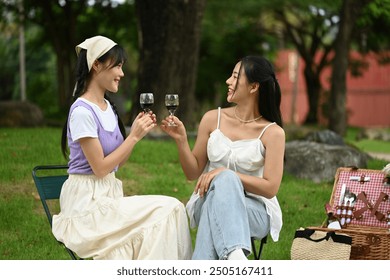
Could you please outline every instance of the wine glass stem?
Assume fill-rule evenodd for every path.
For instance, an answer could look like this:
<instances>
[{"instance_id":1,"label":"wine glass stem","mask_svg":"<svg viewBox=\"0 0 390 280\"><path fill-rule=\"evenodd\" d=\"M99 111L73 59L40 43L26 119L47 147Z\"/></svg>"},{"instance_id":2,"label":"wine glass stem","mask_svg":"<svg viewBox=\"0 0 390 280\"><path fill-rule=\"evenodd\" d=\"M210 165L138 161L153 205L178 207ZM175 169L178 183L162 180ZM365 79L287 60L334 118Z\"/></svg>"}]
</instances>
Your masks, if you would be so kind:
<instances>
[{"instance_id":1,"label":"wine glass stem","mask_svg":"<svg viewBox=\"0 0 390 280\"><path fill-rule=\"evenodd\" d=\"M170 123L169 121L169 126L176 126L176 125L173 120L172 117L173 119L174 114L175 113L170 111L169 114L171 118Z\"/></svg>"}]
</instances>

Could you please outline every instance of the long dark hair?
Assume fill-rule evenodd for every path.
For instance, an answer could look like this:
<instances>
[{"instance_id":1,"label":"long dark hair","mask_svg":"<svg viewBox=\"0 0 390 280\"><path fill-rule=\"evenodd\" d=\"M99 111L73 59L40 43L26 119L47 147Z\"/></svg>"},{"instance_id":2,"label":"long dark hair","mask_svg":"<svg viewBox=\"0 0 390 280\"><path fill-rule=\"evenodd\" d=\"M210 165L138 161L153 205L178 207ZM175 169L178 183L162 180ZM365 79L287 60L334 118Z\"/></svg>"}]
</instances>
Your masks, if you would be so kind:
<instances>
[{"instance_id":1,"label":"long dark hair","mask_svg":"<svg viewBox=\"0 0 390 280\"><path fill-rule=\"evenodd\" d=\"M280 109L281 99L281 92L279 84L275 76L274 70L272 64L266 59L262 57L258 56L247 56L241 59L240 72L242 67L245 72L245 74L249 83L253 83L255 82L259 83L259 101L258 105L259 113L266 119L272 122L276 122L279 126L283 127L283 122L281 113Z\"/></svg>"},{"instance_id":2,"label":"long dark hair","mask_svg":"<svg viewBox=\"0 0 390 280\"><path fill-rule=\"evenodd\" d=\"M79 52L76 68L76 87L75 87L72 99L72 103L77 100L77 98L83 95L87 88L91 78L91 73L88 68L87 59L86 55L87 51L83 49ZM102 63L110 60L109 68L112 68L118 65L126 62L127 58L126 54L123 48L119 45L115 45L115 46L97 60ZM68 123L69 113L62 129L61 147L62 153L65 158L68 158L67 139ZM104 98L108 100L116 115L117 115L119 128L124 139L126 137L126 133L124 125L119 115L115 104L110 99L107 93L105 93Z\"/></svg>"}]
</instances>

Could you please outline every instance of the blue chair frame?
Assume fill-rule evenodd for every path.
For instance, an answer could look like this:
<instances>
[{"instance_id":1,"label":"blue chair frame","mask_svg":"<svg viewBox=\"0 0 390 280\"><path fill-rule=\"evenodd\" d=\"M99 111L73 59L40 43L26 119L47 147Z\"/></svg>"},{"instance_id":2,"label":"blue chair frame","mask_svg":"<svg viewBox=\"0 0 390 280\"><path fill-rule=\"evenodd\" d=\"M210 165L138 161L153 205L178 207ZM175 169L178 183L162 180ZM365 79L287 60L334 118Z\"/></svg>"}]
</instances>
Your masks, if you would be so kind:
<instances>
[{"instance_id":1,"label":"blue chair frame","mask_svg":"<svg viewBox=\"0 0 390 280\"><path fill-rule=\"evenodd\" d=\"M35 185L37 189L45 212L51 228L52 226L52 212L48 204L48 200L59 200L62 187L63 184L68 177L66 170L68 169L68 165L41 165L33 168L32 175ZM75 253L64 245L63 243L58 241L66 250L70 256L74 260L78 260L82 259ZM56 170L65 172L54 172Z\"/></svg>"}]
</instances>

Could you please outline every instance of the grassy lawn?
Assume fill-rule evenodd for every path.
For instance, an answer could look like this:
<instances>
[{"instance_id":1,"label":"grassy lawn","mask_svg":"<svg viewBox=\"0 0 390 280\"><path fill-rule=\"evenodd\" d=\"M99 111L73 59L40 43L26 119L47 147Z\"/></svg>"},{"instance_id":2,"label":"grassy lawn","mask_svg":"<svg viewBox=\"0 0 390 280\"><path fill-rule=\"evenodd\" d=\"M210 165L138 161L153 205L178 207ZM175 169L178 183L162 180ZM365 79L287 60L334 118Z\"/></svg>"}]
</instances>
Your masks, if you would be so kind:
<instances>
[{"instance_id":1,"label":"grassy lawn","mask_svg":"<svg viewBox=\"0 0 390 280\"><path fill-rule=\"evenodd\" d=\"M0 159L1 163L0 174L0 259L23 260L70 259L64 249L59 246L52 235L45 215L31 176L32 168L37 165L52 164L65 164L66 160L62 157L60 149L60 138L61 130L57 128L36 128L10 129L0 128ZM176 148L173 142L168 140L150 140L144 139L137 145L132 156L127 164L116 175L122 180L126 195L139 194L162 194L176 197L184 203L188 200L193 189L195 182L188 182L182 173L178 159ZM299 180L285 173L278 197L283 213L284 226L281 232L279 242L274 242L269 238L261 258L271 260L289 260L291 244L295 230L300 227L320 225L326 217L323 205L329 200L333 185L332 178L330 182L318 184L305 180ZM350 135L347 141L361 148L365 151L377 151L390 153L389 145L380 141L356 142ZM381 160L371 160L368 168L377 169L382 169L386 162ZM194 241L196 232L192 229L192 236Z\"/></svg>"},{"instance_id":2,"label":"grassy lawn","mask_svg":"<svg viewBox=\"0 0 390 280\"><path fill-rule=\"evenodd\" d=\"M350 128L347 132L345 139L347 143L349 143L362 150L366 152L381 153L385 153L390 154L390 146L389 142L385 141L376 140L370 139L366 139L356 140L358 134L360 129L358 128ZM390 133L390 129L387 129L388 133Z\"/></svg>"}]
</instances>

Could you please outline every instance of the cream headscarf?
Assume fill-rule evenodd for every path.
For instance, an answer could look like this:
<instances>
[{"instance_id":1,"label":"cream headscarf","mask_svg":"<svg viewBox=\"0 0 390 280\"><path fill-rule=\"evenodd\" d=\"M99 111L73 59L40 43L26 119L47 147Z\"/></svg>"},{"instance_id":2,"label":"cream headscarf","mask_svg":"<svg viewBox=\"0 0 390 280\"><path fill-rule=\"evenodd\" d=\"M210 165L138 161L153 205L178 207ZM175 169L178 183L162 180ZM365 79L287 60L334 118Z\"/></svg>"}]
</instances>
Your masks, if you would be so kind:
<instances>
[{"instance_id":1,"label":"cream headscarf","mask_svg":"<svg viewBox=\"0 0 390 280\"><path fill-rule=\"evenodd\" d=\"M117 44L115 42L108 38L103 36L98 35L85 40L85 41L75 47L77 55L79 55L81 49L83 49L87 50L87 62L89 71L91 70L92 66L96 59L100 58L102 56Z\"/></svg>"},{"instance_id":2,"label":"cream headscarf","mask_svg":"<svg viewBox=\"0 0 390 280\"><path fill-rule=\"evenodd\" d=\"M110 39L106 37L98 35L85 40L85 41L76 46L75 48L77 56L78 56L81 50L82 49L88 50L87 51L87 62L89 71L91 70L92 66L96 59L100 58L102 56L117 44ZM77 87L77 81L76 83L73 92L73 96L75 96L75 94Z\"/></svg>"}]
</instances>

